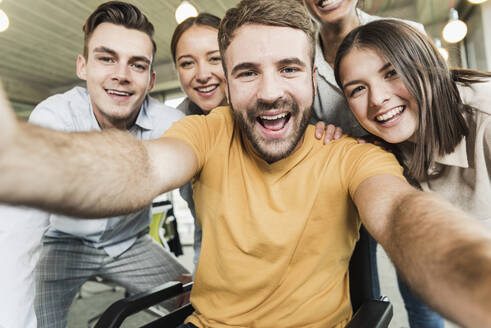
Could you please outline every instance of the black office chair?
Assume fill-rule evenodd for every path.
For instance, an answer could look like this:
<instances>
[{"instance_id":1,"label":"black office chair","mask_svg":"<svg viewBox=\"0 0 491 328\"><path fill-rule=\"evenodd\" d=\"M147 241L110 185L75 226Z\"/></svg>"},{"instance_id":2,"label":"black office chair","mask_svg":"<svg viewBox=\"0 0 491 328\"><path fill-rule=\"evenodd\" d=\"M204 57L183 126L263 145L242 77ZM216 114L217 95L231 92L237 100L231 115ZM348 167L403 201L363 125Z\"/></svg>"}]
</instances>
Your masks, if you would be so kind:
<instances>
[{"instance_id":1,"label":"black office chair","mask_svg":"<svg viewBox=\"0 0 491 328\"><path fill-rule=\"evenodd\" d=\"M387 328L393 314L392 304L385 298L375 299L372 288L372 271L369 248L370 247L369 236L363 226L360 230L360 238L356 245L349 265L350 279L350 294L354 315L345 328ZM118 328L127 317L160 302L191 290L192 283L183 285L179 282L170 282L141 294L122 299L112 304L102 315L95 328ZM185 318L191 314L194 310L191 304L188 304L140 328L175 327L182 323Z\"/></svg>"}]
</instances>

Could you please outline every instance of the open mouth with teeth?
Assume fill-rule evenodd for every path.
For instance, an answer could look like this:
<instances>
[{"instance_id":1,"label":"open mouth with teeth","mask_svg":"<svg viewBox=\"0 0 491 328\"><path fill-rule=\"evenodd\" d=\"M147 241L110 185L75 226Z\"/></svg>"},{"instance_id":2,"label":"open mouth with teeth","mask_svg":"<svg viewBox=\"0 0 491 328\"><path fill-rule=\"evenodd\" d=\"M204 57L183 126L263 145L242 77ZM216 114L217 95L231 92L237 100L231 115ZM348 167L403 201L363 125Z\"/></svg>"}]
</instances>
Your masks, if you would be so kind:
<instances>
[{"instance_id":1,"label":"open mouth with teeth","mask_svg":"<svg viewBox=\"0 0 491 328\"><path fill-rule=\"evenodd\" d=\"M275 115L266 115L264 114L257 117L256 120L261 128L265 136L271 138L278 138L282 137L284 133L288 130L289 122L290 124L291 113L287 112L283 112Z\"/></svg>"},{"instance_id":2,"label":"open mouth with teeth","mask_svg":"<svg viewBox=\"0 0 491 328\"><path fill-rule=\"evenodd\" d=\"M333 7L335 6L343 0L321 0L317 2L317 6L322 9L332 9L328 7Z\"/></svg>"},{"instance_id":3,"label":"open mouth with teeth","mask_svg":"<svg viewBox=\"0 0 491 328\"><path fill-rule=\"evenodd\" d=\"M405 111L406 107L406 106L402 105L404 106L399 106L394 108L383 114L375 116L375 120L379 123L383 123L381 124L392 122L399 118L401 114Z\"/></svg>"},{"instance_id":4,"label":"open mouth with teeth","mask_svg":"<svg viewBox=\"0 0 491 328\"><path fill-rule=\"evenodd\" d=\"M203 94L209 94L216 90L217 89L219 85L218 84L214 84L212 85L211 85L199 87L194 88L198 93Z\"/></svg>"},{"instance_id":5,"label":"open mouth with teeth","mask_svg":"<svg viewBox=\"0 0 491 328\"><path fill-rule=\"evenodd\" d=\"M119 90L111 89L105 89L106 93L110 95L110 96L123 97L129 97L133 95L133 93Z\"/></svg>"}]
</instances>

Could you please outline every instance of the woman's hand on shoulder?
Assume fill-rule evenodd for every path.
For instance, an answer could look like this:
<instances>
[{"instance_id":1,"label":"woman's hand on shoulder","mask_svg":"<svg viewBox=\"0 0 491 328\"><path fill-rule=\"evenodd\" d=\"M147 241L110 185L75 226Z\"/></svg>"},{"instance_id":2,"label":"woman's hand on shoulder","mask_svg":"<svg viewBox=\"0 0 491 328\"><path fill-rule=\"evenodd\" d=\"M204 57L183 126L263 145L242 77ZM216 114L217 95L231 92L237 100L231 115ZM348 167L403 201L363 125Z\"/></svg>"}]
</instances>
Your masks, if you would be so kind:
<instances>
[{"instance_id":1,"label":"woman's hand on shoulder","mask_svg":"<svg viewBox=\"0 0 491 328\"><path fill-rule=\"evenodd\" d=\"M341 127L338 127L332 124L328 124L327 127L325 123L326 122L320 121L315 124L315 138L319 140L323 138L324 136L324 144L326 144L333 140L336 140L342 137L343 133Z\"/></svg>"}]
</instances>

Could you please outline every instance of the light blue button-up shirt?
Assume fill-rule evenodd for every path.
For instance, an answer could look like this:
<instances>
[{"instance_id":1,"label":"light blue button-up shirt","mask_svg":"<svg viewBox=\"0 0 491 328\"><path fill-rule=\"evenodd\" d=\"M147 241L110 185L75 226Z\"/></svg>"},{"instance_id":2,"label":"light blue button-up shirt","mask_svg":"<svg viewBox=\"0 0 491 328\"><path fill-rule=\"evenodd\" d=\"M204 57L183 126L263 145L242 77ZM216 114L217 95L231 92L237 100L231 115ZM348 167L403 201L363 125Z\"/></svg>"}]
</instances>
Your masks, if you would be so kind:
<instances>
[{"instance_id":1,"label":"light blue button-up shirt","mask_svg":"<svg viewBox=\"0 0 491 328\"><path fill-rule=\"evenodd\" d=\"M140 234L145 233L148 228L151 218L151 209L150 205L137 212L126 215L104 219L78 219L60 215L43 213L49 217L50 226L45 236L60 238L78 238L88 245L98 248L103 248L112 257L118 256L132 246ZM76 87L64 93L53 96L40 103L34 110L28 120L32 123L57 130L68 131L80 131L101 130L93 112L88 91L84 88ZM134 125L128 130L136 139L145 140L155 139L161 136L166 129L170 127L173 122L184 116L180 111L165 105L147 96L143 104Z\"/></svg>"}]
</instances>

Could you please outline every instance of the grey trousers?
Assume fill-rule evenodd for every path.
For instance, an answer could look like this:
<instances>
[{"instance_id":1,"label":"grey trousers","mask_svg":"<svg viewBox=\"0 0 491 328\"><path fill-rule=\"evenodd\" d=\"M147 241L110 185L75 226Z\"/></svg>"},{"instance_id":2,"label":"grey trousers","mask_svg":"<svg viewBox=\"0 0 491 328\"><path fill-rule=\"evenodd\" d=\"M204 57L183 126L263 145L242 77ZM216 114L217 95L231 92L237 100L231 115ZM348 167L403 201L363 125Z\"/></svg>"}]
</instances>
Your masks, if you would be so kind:
<instances>
[{"instance_id":1,"label":"grey trousers","mask_svg":"<svg viewBox=\"0 0 491 328\"><path fill-rule=\"evenodd\" d=\"M36 294L34 305L39 328L65 328L67 324L67 317L69 308L76 294L82 285L91 277L96 275L125 287L130 294L142 292L164 283L174 280L183 273L189 273L177 260L173 255L146 234L137 240L133 246L116 258L112 258L103 250L84 245L80 240L45 237L42 252L36 270ZM174 302L169 302L163 305L170 308Z\"/></svg>"}]
</instances>

